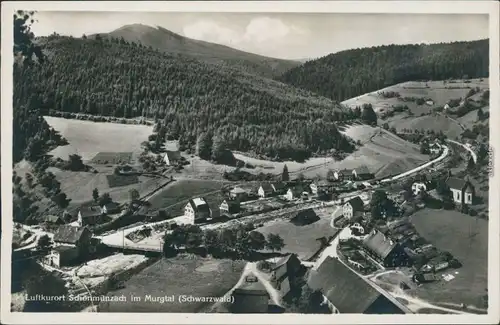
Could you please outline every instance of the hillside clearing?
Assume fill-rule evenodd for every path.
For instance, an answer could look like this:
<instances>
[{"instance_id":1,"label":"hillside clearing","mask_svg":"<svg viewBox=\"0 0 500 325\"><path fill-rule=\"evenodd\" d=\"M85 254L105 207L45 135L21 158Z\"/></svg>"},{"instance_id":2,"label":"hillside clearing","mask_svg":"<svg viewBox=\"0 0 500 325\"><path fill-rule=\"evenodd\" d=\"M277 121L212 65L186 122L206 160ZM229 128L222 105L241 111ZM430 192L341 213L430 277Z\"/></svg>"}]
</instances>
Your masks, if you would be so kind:
<instances>
[{"instance_id":1,"label":"hillside clearing","mask_svg":"<svg viewBox=\"0 0 500 325\"><path fill-rule=\"evenodd\" d=\"M416 293L420 298L437 303L449 302L459 304L463 303L478 306L480 299L486 292L488 277L488 221L476 218L455 211L423 209L412 216L411 220L420 235L441 250L449 251L454 256L464 265L456 270L459 274L454 274L455 278L449 282L441 281L425 285L417 289Z\"/></svg>"},{"instance_id":2,"label":"hillside clearing","mask_svg":"<svg viewBox=\"0 0 500 325\"><path fill-rule=\"evenodd\" d=\"M221 297L237 283L246 262L222 259L218 260L209 258L203 258L188 255L169 259L163 259L146 268L125 283L126 288L113 292L109 295L119 295L123 294L128 297L132 295L140 297L142 301L132 302L129 298L126 302L102 303L100 307L102 312L200 312L210 304L199 302L190 302L180 303L177 298L181 295L191 295L195 297ZM162 297L174 295L174 302L159 302L145 301L146 294L152 297Z\"/></svg>"},{"instance_id":3,"label":"hillside clearing","mask_svg":"<svg viewBox=\"0 0 500 325\"><path fill-rule=\"evenodd\" d=\"M382 111L391 111L393 105L407 105L410 110L417 116L423 113L427 114L435 107L442 107L451 99L465 98L471 88L479 87L482 90L489 88L489 82L486 77L485 79L480 79L462 80L440 81L433 81L421 82L413 81L401 83L368 93L343 101L342 104L351 108L365 104L371 104L374 110L378 113ZM413 101L406 101L396 98L385 98L378 94L382 92L395 92L399 93L401 98L410 97L432 99L433 105L422 104L424 105L418 105Z\"/></svg>"},{"instance_id":4,"label":"hillside clearing","mask_svg":"<svg viewBox=\"0 0 500 325\"><path fill-rule=\"evenodd\" d=\"M428 115L417 117L407 117L393 121L389 122L389 126L394 128L400 133L403 129L420 130L432 130L436 132L442 131L446 136L453 139L459 136L463 131L461 127L453 120L442 115L432 114L434 115ZM477 117L477 110L469 113L470 114L475 113Z\"/></svg>"},{"instance_id":5,"label":"hillside clearing","mask_svg":"<svg viewBox=\"0 0 500 325\"><path fill-rule=\"evenodd\" d=\"M130 196L129 191L136 188L141 196L148 193L168 181L167 179L142 176L134 176L138 181L137 183L114 187L115 183L110 184L108 178L113 172L111 168L107 171L101 171L100 173L78 172L65 171L50 166L47 170L53 173L61 184L61 189L71 200L70 205L80 204L92 200L92 192L96 187L101 194L106 192L110 194L111 198L116 202L122 203L130 200Z\"/></svg>"},{"instance_id":6,"label":"hillside clearing","mask_svg":"<svg viewBox=\"0 0 500 325\"><path fill-rule=\"evenodd\" d=\"M92 160L99 152L112 152L133 153L132 156L136 155L142 151L141 142L146 141L153 131L153 127L146 125L119 124L115 123L97 122L86 121L46 116L44 117L48 124L52 127L68 140L69 145L57 147L48 154L67 160L69 155L74 154L80 155L84 161Z\"/></svg>"}]
</instances>

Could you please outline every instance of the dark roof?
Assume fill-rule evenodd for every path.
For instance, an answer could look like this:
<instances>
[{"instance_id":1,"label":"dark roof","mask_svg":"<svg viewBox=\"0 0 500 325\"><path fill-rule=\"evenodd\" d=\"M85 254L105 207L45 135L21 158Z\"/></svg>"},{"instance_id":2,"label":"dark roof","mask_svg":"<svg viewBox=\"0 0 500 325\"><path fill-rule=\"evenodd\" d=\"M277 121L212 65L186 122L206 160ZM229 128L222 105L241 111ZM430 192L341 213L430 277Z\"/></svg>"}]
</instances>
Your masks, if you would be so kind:
<instances>
[{"instance_id":1,"label":"dark roof","mask_svg":"<svg viewBox=\"0 0 500 325\"><path fill-rule=\"evenodd\" d=\"M105 206L107 210L114 210L119 208L119 204L115 202L111 202L104 205Z\"/></svg>"},{"instance_id":2,"label":"dark roof","mask_svg":"<svg viewBox=\"0 0 500 325\"><path fill-rule=\"evenodd\" d=\"M239 201L233 200L224 200L221 204L221 206L224 202L227 203L228 207L228 212L237 212L239 210L240 206L240 205Z\"/></svg>"},{"instance_id":3,"label":"dark roof","mask_svg":"<svg viewBox=\"0 0 500 325\"><path fill-rule=\"evenodd\" d=\"M240 286L233 291L233 294L254 295L264 295L269 297L269 295L263 284L259 281L253 282L246 282L244 281Z\"/></svg>"},{"instance_id":4,"label":"dark roof","mask_svg":"<svg viewBox=\"0 0 500 325\"><path fill-rule=\"evenodd\" d=\"M259 185L261 186L259 187L262 187L265 193L266 192L273 192L274 190L271 185L272 184L267 183L263 183Z\"/></svg>"},{"instance_id":5,"label":"dark roof","mask_svg":"<svg viewBox=\"0 0 500 325\"><path fill-rule=\"evenodd\" d=\"M79 211L80 211L82 218L85 218L98 216L102 214L102 211L100 207L96 206L82 206Z\"/></svg>"},{"instance_id":6,"label":"dark roof","mask_svg":"<svg viewBox=\"0 0 500 325\"><path fill-rule=\"evenodd\" d=\"M273 183L272 185L276 191L282 190L286 188L286 184L281 182L276 182L278 183Z\"/></svg>"},{"instance_id":7,"label":"dark roof","mask_svg":"<svg viewBox=\"0 0 500 325\"><path fill-rule=\"evenodd\" d=\"M55 223L59 222L63 222L62 218L58 216L52 215L46 215L44 219L45 219L46 222Z\"/></svg>"},{"instance_id":8,"label":"dark roof","mask_svg":"<svg viewBox=\"0 0 500 325\"><path fill-rule=\"evenodd\" d=\"M368 166L363 165L354 169L358 175L362 174L360 175L365 175L370 174L370 172L368 168L366 167Z\"/></svg>"},{"instance_id":9,"label":"dark roof","mask_svg":"<svg viewBox=\"0 0 500 325\"><path fill-rule=\"evenodd\" d=\"M364 245L379 256L380 258L384 259L393 251L397 244L396 242L387 237L379 231L375 230L374 232L371 232L369 236L364 239Z\"/></svg>"},{"instance_id":10,"label":"dark roof","mask_svg":"<svg viewBox=\"0 0 500 325\"><path fill-rule=\"evenodd\" d=\"M297 255L295 254L288 254L287 256L283 257L277 261L272 270L275 270L280 267L287 264L289 260L294 259L298 259Z\"/></svg>"},{"instance_id":11,"label":"dark roof","mask_svg":"<svg viewBox=\"0 0 500 325\"><path fill-rule=\"evenodd\" d=\"M364 203L362 199L358 196L356 197L355 197L346 202L346 204L348 203L352 206L354 211L363 211L364 207Z\"/></svg>"},{"instance_id":12,"label":"dark roof","mask_svg":"<svg viewBox=\"0 0 500 325\"><path fill-rule=\"evenodd\" d=\"M61 245L63 246L56 246L52 249L55 251L60 253L63 252L75 249L77 248L74 246L67 246Z\"/></svg>"},{"instance_id":13,"label":"dark roof","mask_svg":"<svg viewBox=\"0 0 500 325\"><path fill-rule=\"evenodd\" d=\"M467 184L471 185L468 181L461 179L453 177L449 177L446 182L446 183L449 187L453 189L457 189L461 190L465 188Z\"/></svg>"},{"instance_id":14,"label":"dark roof","mask_svg":"<svg viewBox=\"0 0 500 325\"><path fill-rule=\"evenodd\" d=\"M381 294L337 259L328 256L316 271L311 271L308 281L308 285L314 290L320 290L327 299L338 309L340 313L364 313L377 299Z\"/></svg>"},{"instance_id":15,"label":"dark roof","mask_svg":"<svg viewBox=\"0 0 500 325\"><path fill-rule=\"evenodd\" d=\"M165 154L167 156L168 156L169 161L174 161L179 160L181 159L181 155L179 151L173 151L167 150Z\"/></svg>"},{"instance_id":16,"label":"dark roof","mask_svg":"<svg viewBox=\"0 0 500 325\"><path fill-rule=\"evenodd\" d=\"M75 244L81 238L83 233L89 230L85 227L76 227L69 225L63 225L59 227L57 231L54 235L54 242L58 242L71 244Z\"/></svg>"},{"instance_id":17,"label":"dark roof","mask_svg":"<svg viewBox=\"0 0 500 325\"><path fill-rule=\"evenodd\" d=\"M312 223L320 219L312 208L308 208L306 209L294 212L294 216L289 220L294 223L299 223L303 225Z\"/></svg>"},{"instance_id":18,"label":"dark roof","mask_svg":"<svg viewBox=\"0 0 500 325\"><path fill-rule=\"evenodd\" d=\"M352 174L353 170L354 169L344 169L337 171L341 173L344 174Z\"/></svg>"}]
</instances>

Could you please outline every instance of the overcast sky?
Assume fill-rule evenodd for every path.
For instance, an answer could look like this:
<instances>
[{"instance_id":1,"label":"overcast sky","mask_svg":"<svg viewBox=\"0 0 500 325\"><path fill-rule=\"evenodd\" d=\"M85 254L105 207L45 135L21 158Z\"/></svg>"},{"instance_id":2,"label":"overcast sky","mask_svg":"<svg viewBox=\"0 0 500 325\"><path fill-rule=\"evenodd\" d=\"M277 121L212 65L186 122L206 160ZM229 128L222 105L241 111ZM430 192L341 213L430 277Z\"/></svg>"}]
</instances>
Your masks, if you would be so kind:
<instances>
[{"instance_id":1,"label":"overcast sky","mask_svg":"<svg viewBox=\"0 0 500 325\"><path fill-rule=\"evenodd\" d=\"M41 36L56 32L62 35L71 35L77 37L88 34L109 32L124 25L138 23L154 26L160 26L187 37L230 46L242 50L272 57L290 59L314 58L347 49L388 44L429 43L484 39L488 37L488 15L430 14L368 14L294 13L167 13L97 12L38 12L36 17L38 21L33 27L34 35Z\"/></svg>"}]
</instances>

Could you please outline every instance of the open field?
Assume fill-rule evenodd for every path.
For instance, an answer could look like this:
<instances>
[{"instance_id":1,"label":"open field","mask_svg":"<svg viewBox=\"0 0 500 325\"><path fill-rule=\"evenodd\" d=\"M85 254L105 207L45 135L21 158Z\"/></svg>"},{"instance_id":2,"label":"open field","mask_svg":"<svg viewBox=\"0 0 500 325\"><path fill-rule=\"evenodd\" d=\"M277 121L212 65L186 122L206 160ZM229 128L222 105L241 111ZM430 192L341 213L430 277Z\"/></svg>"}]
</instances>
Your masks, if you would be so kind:
<instances>
[{"instance_id":1,"label":"open field","mask_svg":"<svg viewBox=\"0 0 500 325\"><path fill-rule=\"evenodd\" d=\"M405 105L417 116L423 113L427 114L435 107L443 106L451 99L464 98L471 88L479 87L481 89L485 89L489 88L489 83L487 78L482 80L478 79L471 79L469 83L465 83L464 80L418 82L414 81L402 83L359 96L342 102L343 105L353 108L365 104L371 104L377 113L384 111L391 111L393 105ZM423 104L419 105L412 101L406 101L396 98L385 98L377 93L381 92L395 92L399 93L401 98L406 97L413 97L418 98L422 97L433 101L432 105Z\"/></svg>"},{"instance_id":2,"label":"open field","mask_svg":"<svg viewBox=\"0 0 500 325\"><path fill-rule=\"evenodd\" d=\"M286 253L296 253L300 259L305 260L312 257L321 247L321 243L318 239L322 237L327 237L334 235L337 230L331 227L330 224L332 218L331 213L336 210L335 206L330 208L324 208L314 209L320 219L312 224L301 226L295 225L288 220L282 220L272 221L257 229L257 230L265 235L272 233L279 234L284 240L285 245L281 252Z\"/></svg>"},{"instance_id":3,"label":"open field","mask_svg":"<svg viewBox=\"0 0 500 325\"><path fill-rule=\"evenodd\" d=\"M428 115L416 117L405 117L389 122L389 126L394 128L400 132L404 129L419 130L432 130L436 132L442 131L446 136L453 139L459 136L463 131L456 121L453 120L442 115L432 114L433 115ZM477 111L474 111L468 114L474 114L475 112L477 118Z\"/></svg>"},{"instance_id":4,"label":"open field","mask_svg":"<svg viewBox=\"0 0 500 325\"><path fill-rule=\"evenodd\" d=\"M70 154L79 154L85 162L92 159L100 152L132 153L132 156L141 152L141 142L146 141L153 130L153 126L142 125L122 124L99 122L94 122L45 116L45 121L69 141L69 145L59 147L50 152L54 157L59 157L66 160Z\"/></svg>"},{"instance_id":5,"label":"open field","mask_svg":"<svg viewBox=\"0 0 500 325\"><path fill-rule=\"evenodd\" d=\"M246 262L223 259L218 260L209 258L202 258L194 256L182 256L174 258L161 260L143 270L134 276L125 283L126 288L113 292L109 295L124 295L130 298L131 294L142 298L141 302L132 302L127 298L127 302L101 303L101 310L105 312L199 312L209 307L210 303L195 302L191 303L181 303L176 299L180 295L191 295L195 297L221 297L237 283ZM153 297L175 296L174 301L165 303L144 301L147 294Z\"/></svg>"},{"instance_id":6,"label":"open field","mask_svg":"<svg viewBox=\"0 0 500 325\"><path fill-rule=\"evenodd\" d=\"M74 172L61 170L50 166L47 170L53 173L61 184L61 190L66 193L71 200L70 204L80 204L92 200L92 192L94 188L98 189L99 193L109 193L112 199L118 203L130 201L129 189L137 189L141 196L153 190L168 181L167 179L142 176L138 176L138 183L116 187L109 186L118 184L109 184L108 176L113 173L112 168L107 171L101 171L100 173L80 172Z\"/></svg>"},{"instance_id":7,"label":"open field","mask_svg":"<svg viewBox=\"0 0 500 325\"><path fill-rule=\"evenodd\" d=\"M105 164L103 165L112 164L129 164L132 158L132 152L98 152L91 161L96 164Z\"/></svg>"},{"instance_id":8,"label":"open field","mask_svg":"<svg viewBox=\"0 0 500 325\"><path fill-rule=\"evenodd\" d=\"M209 202L214 198L213 194L219 194L224 184L228 184L228 182L224 183L219 181L201 180L179 180L161 190L148 200L152 205L147 209L150 211L156 211L160 209L165 209L169 213L173 215L182 215L183 213L184 206L190 198L198 196L206 197Z\"/></svg>"},{"instance_id":9,"label":"open field","mask_svg":"<svg viewBox=\"0 0 500 325\"><path fill-rule=\"evenodd\" d=\"M484 220L473 217L454 211L423 209L411 217L411 221L415 226L419 234L441 250L448 251L453 255L464 265L456 270L459 274L454 274L455 278L449 282L441 281L423 285L414 292L421 298L431 302L440 303L470 304L479 307L481 296L486 294L488 274L488 222Z\"/></svg>"},{"instance_id":10,"label":"open field","mask_svg":"<svg viewBox=\"0 0 500 325\"><path fill-rule=\"evenodd\" d=\"M111 175L106 175L107 180L110 188L127 186L139 183L139 179L137 175L126 175L128 176L118 175L113 174Z\"/></svg>"}]
</instances>

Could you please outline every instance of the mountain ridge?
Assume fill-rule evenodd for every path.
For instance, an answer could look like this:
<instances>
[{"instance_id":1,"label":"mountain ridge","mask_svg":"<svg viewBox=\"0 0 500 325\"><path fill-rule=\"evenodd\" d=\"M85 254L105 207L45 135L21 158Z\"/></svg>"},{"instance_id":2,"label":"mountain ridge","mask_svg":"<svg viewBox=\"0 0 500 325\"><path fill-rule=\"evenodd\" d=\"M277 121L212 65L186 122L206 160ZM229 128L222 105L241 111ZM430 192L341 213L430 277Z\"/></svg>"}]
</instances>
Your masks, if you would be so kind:
<instances>
[{"instance_id":1,"label":"mountain ridge","mask_svg":"<svg viewBox=\"0 0 500 325\"><path fill-rule=\"evenodd\" d=\"M487 77L489 70L489 47L488 38L483 40L452 42L448 43L389 45L352 49L329 54L317 59L309 61L287 71L275 79L293 86L305 89L340 102L347 99L403 82L418 80L445 80L451 78L474 78Z\"/></svg>"},{"instance_id":2,"label":"mountain ridge","mask_svg":"<svg viewBox=\"0 0 500 325\"><path fill-rule=\"evenodd\" d=\"M186 37L171 31L163 27L156 25L155 27L143 24L128 24L110 32L93 34L87 37L94 38L98 35L105 38L114 38L123 39L127 42L136 42L169 54L188 56L207 63L222 65L243 70L250 73L257 74L264 77L273 78L279 76L290 69L295 67L301 64L301 62L270 57L244 51L233 48L225 45L198 40Z\"/></svg>"}]
</instances>

